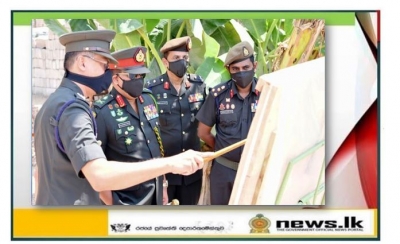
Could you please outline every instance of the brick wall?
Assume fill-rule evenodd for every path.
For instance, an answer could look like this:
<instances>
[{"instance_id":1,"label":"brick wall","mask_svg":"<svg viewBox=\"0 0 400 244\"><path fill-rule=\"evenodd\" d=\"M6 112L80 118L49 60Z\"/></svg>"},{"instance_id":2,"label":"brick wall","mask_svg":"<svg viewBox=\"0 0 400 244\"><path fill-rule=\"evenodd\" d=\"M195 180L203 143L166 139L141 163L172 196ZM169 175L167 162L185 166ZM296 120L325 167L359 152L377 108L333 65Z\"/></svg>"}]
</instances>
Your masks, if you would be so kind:
<instances>
[{"instance_id":1,"label":"brick wall","mask_svg":"<svg viewBox=\"0 0 400 244\"><path fill-rule=\"evenodd\" d=\"M34 106L38 105L40 106L59 85L64 74L63 63L64 62L65 48L59 43L57 35L47 28L43 20L34 20L32 24L32 34L33 32L32 41L32 105Z\"/></svg>"}]
</instances>

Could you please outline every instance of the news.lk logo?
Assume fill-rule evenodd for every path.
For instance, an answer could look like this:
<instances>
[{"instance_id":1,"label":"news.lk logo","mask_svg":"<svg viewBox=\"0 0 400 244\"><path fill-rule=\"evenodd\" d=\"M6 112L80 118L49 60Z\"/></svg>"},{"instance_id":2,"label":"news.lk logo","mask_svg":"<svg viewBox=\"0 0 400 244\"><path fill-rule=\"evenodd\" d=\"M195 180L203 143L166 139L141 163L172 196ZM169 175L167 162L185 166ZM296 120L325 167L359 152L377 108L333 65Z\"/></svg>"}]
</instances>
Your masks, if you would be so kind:
<instances>
[{"instance_id":1,"label":"news.lk logo","mask_svg":"<svg viewBox=\"0 0 400 244\"><path fill-rule=\"evenodd\" d=\"M331 220L276 220L276 227L277 231L284 231L288 232L295 231L360 231L364 231L364 227L362 224L363 220L359 220L354 216L345 216L343 221Z\"/></svg>"}]
</instances>

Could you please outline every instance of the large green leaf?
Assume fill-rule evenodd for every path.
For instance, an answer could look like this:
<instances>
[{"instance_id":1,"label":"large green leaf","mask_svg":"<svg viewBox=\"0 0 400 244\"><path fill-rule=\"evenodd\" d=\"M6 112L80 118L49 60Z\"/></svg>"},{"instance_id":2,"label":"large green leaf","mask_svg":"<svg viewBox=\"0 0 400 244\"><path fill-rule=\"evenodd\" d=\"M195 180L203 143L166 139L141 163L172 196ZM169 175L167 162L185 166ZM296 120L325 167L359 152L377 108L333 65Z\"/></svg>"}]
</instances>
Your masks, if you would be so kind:
<instances>
[{"instance_id":1,"label":"large green leaf","mask_svg":"<svg viewBox=\"0 0 400 244\"><path fill-rule=\"evenodd\" d=\"M147 33L151 33L153 30L157 25L160 21L159 19L145 19L146 29Z\"/></svg>"},{"instance_id":2,"label":"large green leaf","mask_svg":"<svg viewBox=\"0 0 400 244\"><path fill-rule=\"evenodd\" d=\"M139 21L141 20L133 19L112 19L110 22L110 28L118 33L129 33L143 27L143 24Z\"/></svg>"},{"instance_id":3,"label":"large green leaf","mask_svg":"<svg viewBox=\"0 0 400 244\"><path fill-rule=\"evenodd\" d=\"M71 28L71 30L72 32L79 31L93 30L91 26L89 24L88 19L70 19L68 22Z\"/></svg>"},{"instance_id":4,"label":"large green leaf","mask_svg":"<svg viewBox=\"0 0 400 244\"><path fill-rule=\"evenodd\" d=\"M130 48L128 47L140 46L142 45L139 33L135 32L131 32L126 34L117 33L112 43L113 46L116 52L117 51L123 49Z\"/></svg>"},{"instance_id":5,"label":"large green leaf","mask_svg":"<svg viewBox=\"0 0 400 244\"><path fill-rule=\"evenodd\" d=\"M220 45L220 50L218 55L221 55L229 51L230 48L241 41L240 37L235 29L232 24L232 23L228 22L223 26L218 27L216 31L211 35Z\"/></svg>"},{"instance_id":6,"label":"large green leaf","mask_svg":"<svg viewBox=\"0 0 400 244\"><path fill-rule=\"evenodd\" d=\"M267 32L267 24L265 19L243 19L239 21L248 31L254 40L261 42L265 41L265 35Z\"/></svg>"},{"instance_id":7,"label":"large green leaf","mask_svg":"<svg viewBox=\"0 0 400 244\"><path fill-rule=\"evenodd\" d=\"M202 25L204 30L205 31L207 35L212 35L218 28L224 26L228 21L229 23L229 19L200 19Z\"/></svg>"},{"instance_id":8,"label":"large green leaf","mask_svg":"<svg viewBox=\"0 0 400 244\"><path fill-rule=\"evenodd\" d=\"M155 78L161 75L161 72L158 64L156 60L157 59L153 59L148 67L150 71L150 73L146 74L145 80L146 81L144 82L151 81Z\"/></svg>"},{"instance_id":9,"label":"large green leaf","mask_svg":"<svg viewBox=\"0 0 400 244\"><path fill-rule=\"evenodd\" d=\"M205 81L208 87L213 87L223 82L227 81L231 78L229 73L224 66L224 64L219 58L211 57L207 57L201 65L196 71L196 74L200 75Z\"/></svg>"},{"instance_id":10,"label":"large green leaf","mask_svg":"<svg viewBox=\"0 0 400 244\"><path fill-rule=\"evenodd\" d=\"M192 43L192 48L189 53L191 66L196 70L203 62L205 58L210 57L217 57L218 55L220 46L218 42L203 31L201 37L202 41L201 42L199 38L193 36L191 37Z\"/></svg>"},{"instance_id":11,"label":"large green leaf","mask_svg":"<svg viewBox=\"0 0 400 244\"><path fill-rule=\"evenodd\" d=\"M190 62L191 68L192 66L195 70L203 63L205 55L205 47L201 41L198 38L191 36L192 48L189 53Z\"/></svg>"},{"instance_id":12,"label":"large green leaf","mask_svg":"<svg viewBox=\"0 0 400 244\"><path fill-rule=\"evenodd\" d=\"M203 33L203 46L205 46L205 50L204 57L217 57L219 53L220 45L216 40L208 35L204 32Z\"/></svg>"},{"instance_id":13,"label":"large green leaf","mask_svg":"<svg viewBox=\"0 0 400 244\"><path fill-rule=\"evenodd\" d=\"M44 19L44 21L47 27L54 33L59 36L63 35L64 34L70 32L56 19Z\"/></svg>"},{"instance_id":14,"label":"large green leaf","mask_svg":"<svg viewBox=\"0 0 400 244\"><path fill-rule=\"evenodd\" d=\"M283 20L284 25L283 29L285 32L285 36L288 37L290 36L293 29L293 19L285 19Z\"/></svg>"},{"instance_id":15,"label":"large green leaf","mask_svg":"<svg viewBox=\"0 0 400 244\"><path fill-rule=\"evenodd\" d=\"M183 23L184 20L182 19L175 19L171 21L171 34L170 39L172 39L176 38L180 28ZM179 37L186 36L187 34L187 33L184 29L183 31ZM165 30L166 32L166 29Z\"/></svg>"},{"instance_id":16,"label":"large green leaf","mask_svg":"<svg viewBox=\"0 0 400 244\"><path fill-rule=\"evenodd\" d=\"M92 28L90 29L96 30L99 28L97 26L93 19L88 19L88 25Z\"/></svg>"},{"instance_id":17,"label":"large green leaf","mask_svg":"<svg viewBox=\"0 0 400 244\"><path fill-rule=\"evenodd\" d=\"M108 19L96 19L95 21L99 23L100 25L106 29L112 29L110 26L110 21L112 20Z\"/></svg>"}]
</instances>

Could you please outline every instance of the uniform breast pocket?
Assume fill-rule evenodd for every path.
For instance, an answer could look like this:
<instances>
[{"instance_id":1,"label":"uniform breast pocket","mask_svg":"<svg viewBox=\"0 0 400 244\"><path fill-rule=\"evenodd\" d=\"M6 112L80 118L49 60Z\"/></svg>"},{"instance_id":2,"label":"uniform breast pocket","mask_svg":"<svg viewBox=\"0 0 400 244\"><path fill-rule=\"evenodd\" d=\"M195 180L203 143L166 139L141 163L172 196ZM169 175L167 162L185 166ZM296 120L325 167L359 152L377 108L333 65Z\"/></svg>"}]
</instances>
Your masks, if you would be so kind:
<instances>
[{"instance_id":1,"label":"uniform breast pocket","mask_svg":"<svg viewBox=\"0 0 400 244\"><path fill-rule=\"evenodd\" d=\"M168 124L168 118L171 113L171 109L169 105L167 104L158 104L159 110L159 116L160 124L163 126L167 126Z\"/></svg>"},{"instance_id":2,"label":"uniform breast pocket","mask_svg":"<svg viewBox=\"0 0 400 244\"><path fill-rule=\"evenodd\" d=\"M225 128L230 127L234 127L237 123L237 119L236 114L232 113L228 113L230 114L220 114L220 127Z\"/></svg>"},{"instance_id":3,"label":"uniform breast pocket","mask_svg":"<svg viewBox=\"0 0 400 244\"><path fill-rule=\"evenodd\" d=\"M137 141L136 131L134 130L138 129L133 126L129 126L120 129L116 129L115 132L116 140L118 145L121 149L122 151L124 147L127 153L130 153L134 151L135 149L135 141Z\"/></svg>"}]
</instances>

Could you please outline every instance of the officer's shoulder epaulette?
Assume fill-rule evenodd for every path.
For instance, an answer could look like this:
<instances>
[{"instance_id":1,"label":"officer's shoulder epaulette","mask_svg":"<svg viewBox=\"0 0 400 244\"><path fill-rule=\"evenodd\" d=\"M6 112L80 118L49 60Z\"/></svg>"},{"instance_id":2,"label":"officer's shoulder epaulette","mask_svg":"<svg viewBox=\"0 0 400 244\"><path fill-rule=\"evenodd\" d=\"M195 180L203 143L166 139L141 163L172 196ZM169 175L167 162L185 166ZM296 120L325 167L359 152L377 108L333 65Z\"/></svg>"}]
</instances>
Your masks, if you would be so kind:
<instances>
[{"instance_id":1,"label":"officer's shoulder epaulette","mask_svg":"<svg viewBox=\"0 0 400 244\"><path fill-rule=\"evenodd\" d=\"M145 81L145 87L151 89L151 87L152 87L162 84L165 80L163 79L163 75L160 76L155 78L147 81L146 83Z\"/></svg>"},{"instance_id":2,"label":"officer's shoulder epaulette","mask_svg":"<svg viewBox=\"0 0 400 244\"><path fill-rule=\"evenodd\" d=\"M225 91L229 88L228 82L224 82L222 83L217 85L209 90L209 94L211 94L215 97L219 95Z\"/></svg>"},{"instance_id":3,"label":"officer's shoulder epaulette","mask_svg":"<svg viewBox=\"0 0 400 244\"><path fill-rule=\"evenodd\" d=\"M187 74L187 78L190 82L203 83L204 81L200 75L194 74Z\"/></svg>"},{"instance_id":4,"label":"officer's shoulder epaulette","mask_svg":"<svg viewBox=\"0 0 400 244\"><path fill-rule=\"evenodd\" d=\"M93 106L97 108L101 108L100 109L111 101L115 99L114 98L113 95L109 94L105 96L100 99L98 99L98 100L94 102Z\"/></svg>"},{"instance_id":5,"label":"officer's shoulder epaulette","mask_svg":"<svg viewBox=\"0 0 400 244\"><path fill-rule=\"evenodd\" d=\"M146 88L145 89L144 87L142 92L144 93L148 93L152 94L152 91Z\"/></svg>"}]
</instances>

